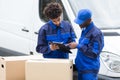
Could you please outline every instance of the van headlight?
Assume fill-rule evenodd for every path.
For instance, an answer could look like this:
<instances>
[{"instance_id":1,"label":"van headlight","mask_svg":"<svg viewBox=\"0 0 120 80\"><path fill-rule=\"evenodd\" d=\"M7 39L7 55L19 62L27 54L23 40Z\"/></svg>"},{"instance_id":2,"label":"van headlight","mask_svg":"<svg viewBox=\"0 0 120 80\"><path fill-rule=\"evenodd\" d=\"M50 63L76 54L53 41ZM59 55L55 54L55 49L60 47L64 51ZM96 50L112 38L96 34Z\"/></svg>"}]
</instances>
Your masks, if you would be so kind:
<instances>
[{"instance_id":1,"label":"van headlight","mask_svg":"<svg viewBox=\"0 0 120 80\"><path fill-rule=\"evenodd\" d=\"M101 58L101 59L105 65L110 71L114 71L115 72L120 73L120 56L110 52L104 51L103 51L100 56Z\"/></svg>"}]
</instances>

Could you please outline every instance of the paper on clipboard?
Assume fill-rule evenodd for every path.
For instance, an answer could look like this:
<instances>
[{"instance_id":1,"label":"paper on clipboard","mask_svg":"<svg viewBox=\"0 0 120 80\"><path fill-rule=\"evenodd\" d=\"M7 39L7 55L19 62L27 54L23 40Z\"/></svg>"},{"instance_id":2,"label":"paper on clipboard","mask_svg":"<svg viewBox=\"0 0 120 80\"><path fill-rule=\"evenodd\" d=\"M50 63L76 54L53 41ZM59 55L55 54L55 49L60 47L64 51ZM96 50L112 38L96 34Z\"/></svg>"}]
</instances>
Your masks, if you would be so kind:
<instances>
[{"instance_id":1,"label":"paper on clipboard","mask_svg":"<svg viewBox=\"0 0 120 80\"><path fill-rule=\"evenodd\" d=\"M60 50L67 53L72 53L70 50L69 46L68 46L64 44L62 43L64 42L50 42L50 44L54 44L58 45L59 49Z\"/></svg>"}]
</instances>

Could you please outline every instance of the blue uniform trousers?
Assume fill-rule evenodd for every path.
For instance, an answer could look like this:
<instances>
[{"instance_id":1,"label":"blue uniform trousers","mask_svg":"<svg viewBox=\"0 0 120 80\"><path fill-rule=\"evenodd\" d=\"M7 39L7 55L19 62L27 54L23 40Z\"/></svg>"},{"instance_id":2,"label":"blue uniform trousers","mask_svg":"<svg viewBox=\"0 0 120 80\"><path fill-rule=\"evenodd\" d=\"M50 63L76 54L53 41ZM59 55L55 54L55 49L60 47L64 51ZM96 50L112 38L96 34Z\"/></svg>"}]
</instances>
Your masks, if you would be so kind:
<instances>
[{"instance_id":1,"label":"blue uniform trousers","mask_svg":"<svg viewBox=\"0 0 120 80\"><path fill-rule=\"evenodd\" d=\"M78 72L78 80L98 80L97 74L95 73L82 73Z\"/></svg>"}]
</instances>

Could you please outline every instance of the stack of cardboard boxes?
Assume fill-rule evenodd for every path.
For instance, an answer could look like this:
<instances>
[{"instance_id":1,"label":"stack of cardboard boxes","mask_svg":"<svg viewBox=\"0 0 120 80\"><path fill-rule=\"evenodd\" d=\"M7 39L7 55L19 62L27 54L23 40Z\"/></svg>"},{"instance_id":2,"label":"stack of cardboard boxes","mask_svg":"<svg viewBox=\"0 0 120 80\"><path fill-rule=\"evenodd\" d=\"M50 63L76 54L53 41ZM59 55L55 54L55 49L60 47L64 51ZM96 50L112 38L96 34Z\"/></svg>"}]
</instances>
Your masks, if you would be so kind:
<instances>
[{"instance_id":1,"label":"stack of cardboard boxes","mask_svg":"<svg viewBox=\"0 0 120 80\"><path fill-rule=\"evenodd\" d=\"M72 80L73 78L73 65L72 60L66 59L43 59L42 57L36 56L14 56L12 57L0 57L0 80Z\"/></svg>"}]
</instances>

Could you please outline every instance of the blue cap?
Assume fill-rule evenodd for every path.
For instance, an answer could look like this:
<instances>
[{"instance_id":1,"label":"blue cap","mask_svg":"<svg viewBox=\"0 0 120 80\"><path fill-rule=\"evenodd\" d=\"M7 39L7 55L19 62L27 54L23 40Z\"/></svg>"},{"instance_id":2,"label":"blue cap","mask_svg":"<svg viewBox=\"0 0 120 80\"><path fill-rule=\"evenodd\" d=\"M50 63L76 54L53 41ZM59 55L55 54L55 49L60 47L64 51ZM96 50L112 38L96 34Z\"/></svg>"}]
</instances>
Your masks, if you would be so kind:
<instances>
[{"instance_id":1,"label":"blue cap","mask_svg":"<svg viewBox=\"0 0 120 80\"><path fill-rule=\"evenodd\" d=\"M75 20L74 21L75 23L81 25L82 24L87 20L91 18L92 14L90 10L86 9L83 9L79 11L77 16Z\"/></svg>"}]
</instances>

